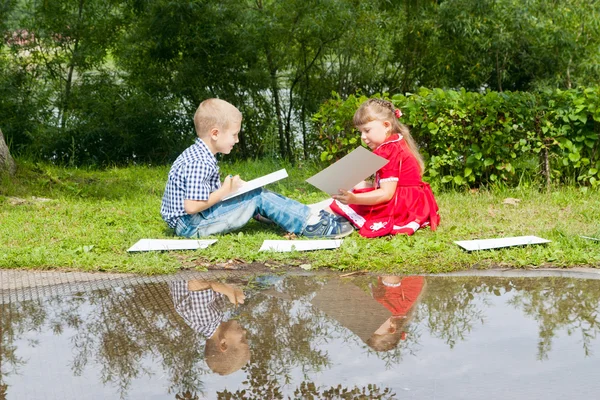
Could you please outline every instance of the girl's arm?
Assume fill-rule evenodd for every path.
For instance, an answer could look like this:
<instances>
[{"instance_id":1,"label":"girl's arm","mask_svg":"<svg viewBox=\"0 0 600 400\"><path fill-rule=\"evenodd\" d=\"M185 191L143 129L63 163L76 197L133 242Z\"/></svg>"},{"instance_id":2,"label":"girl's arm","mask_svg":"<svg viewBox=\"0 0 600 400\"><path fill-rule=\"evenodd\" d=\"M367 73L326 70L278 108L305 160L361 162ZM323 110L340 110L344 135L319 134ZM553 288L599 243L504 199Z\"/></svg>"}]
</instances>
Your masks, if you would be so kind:
<instances>
[{"instance_id":1,"label":"girl's arm","mask_svg":"<svg viewBox=\"0 0 600 400\"><path fill-rule=\"evenodd\" d=\"M397 185L397 181L387 181L381 183L381 188L368 192L355 194L355 193L340 189L340 195L333 195L333 199L337 200L344 204L373 205L384 203L389 201L393 198Z\"/></svg>"}]
</instances>

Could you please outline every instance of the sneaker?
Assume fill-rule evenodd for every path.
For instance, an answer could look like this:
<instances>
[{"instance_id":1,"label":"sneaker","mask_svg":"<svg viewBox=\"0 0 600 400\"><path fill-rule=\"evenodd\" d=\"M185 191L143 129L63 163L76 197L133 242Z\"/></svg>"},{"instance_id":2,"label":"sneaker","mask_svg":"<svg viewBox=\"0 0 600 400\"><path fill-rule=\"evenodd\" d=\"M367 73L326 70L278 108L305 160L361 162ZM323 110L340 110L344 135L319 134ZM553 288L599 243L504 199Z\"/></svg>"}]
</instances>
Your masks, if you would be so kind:
<instances>
[{"instance_id":1,"label":"sneaker","mask_svg":"<svg viewBox=\"0 0 600 400\"><path fill-rule=\"evenodd\" d=\"M323 211L320 215L320 220L317 224L307 226L302 233L303 236L313 238L341 238L351 234L354 230L353 226L347 222L339 222L334 215Z\"/></svg>"},{"instance_id":2,"label":"sneaker","mask_svg":"<svg viewBox=\"0 0 600 400\"><path fill-rule=\"evenodd\" d=\"M348 220L345 218L336 214L330 213L324 210L320 210L319 215L322 219L324 215L335 220L337 222L343 224L350 224L349 220Z\"/></svg>"}]
</instances>

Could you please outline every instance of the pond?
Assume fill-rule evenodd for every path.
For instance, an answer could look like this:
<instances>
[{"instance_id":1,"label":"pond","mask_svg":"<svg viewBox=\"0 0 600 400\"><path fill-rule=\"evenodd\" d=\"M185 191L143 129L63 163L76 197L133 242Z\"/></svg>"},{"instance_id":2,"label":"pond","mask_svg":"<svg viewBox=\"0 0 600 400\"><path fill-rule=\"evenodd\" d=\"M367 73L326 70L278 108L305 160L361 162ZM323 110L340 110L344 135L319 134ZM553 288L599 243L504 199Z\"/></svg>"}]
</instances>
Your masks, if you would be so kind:
<instances>
[{"instance_id":1,"label":"pond","mask_svg":"<svg viewBox=\"0 0 600 400\"><path fill-rule=\"evenodd\" d=\"M187 273L168 277L125 278L92 282L67 282L0 289L0 399L295 399L593 399L600 393L600 314L600 280L559 276L532 277L528 276L399 276L308 274Z\"/></svg>"}]
</instances>

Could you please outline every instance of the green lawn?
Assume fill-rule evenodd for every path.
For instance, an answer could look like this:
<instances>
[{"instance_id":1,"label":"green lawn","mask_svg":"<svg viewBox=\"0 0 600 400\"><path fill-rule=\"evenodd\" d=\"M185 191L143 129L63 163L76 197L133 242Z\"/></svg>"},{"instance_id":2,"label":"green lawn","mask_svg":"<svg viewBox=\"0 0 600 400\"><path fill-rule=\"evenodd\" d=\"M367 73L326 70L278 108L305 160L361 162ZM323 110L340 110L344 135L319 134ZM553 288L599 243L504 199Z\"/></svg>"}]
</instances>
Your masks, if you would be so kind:
<instances>
[{"instance_id":1,"label":"green lawn","mask_svg":"<svg viewBox=\"0 0 600 400\"><path fill-rule=\"evenodd\" d=\"M135 167L94 170L66 168L21 162L16 178L0 177L0 268L56 269L90 271L135 272L147 274L170 273L182 267L204 268L231 263L266 263L268 267L309 265L313 268L325 267L343 270L391 271L401 273L445 272L473 268L488 268L499 265L518 268L549 266L563 267L582 266L600 267L600 243L584 239L578 235L600 237L600 192L564 187L548 192L530 188L436 192L442 220L437 232L422 230L412 237L397 236L366 240L355 233L345 239L341 249L315 252L273 253L258 252L263 240L282 238L285 232L253 221L240 232L216 237L219 242L205 250L143 253L129 254L126 250L141 238L170 238L172 234L160 218L159 207L169 167ZM303 181L318 170L310 166L287 166L289 178L268 187L306 204L325 199L325 195ZM454 244L455 240L515 236L536 235L553 241L546 245L467 253ZM247 180L281 169L281 165L270 162L245 162L221 165L222 173L240 173ZM510 198L519 199L516 205L503 203Z\"/></svg>"}]
</instances>

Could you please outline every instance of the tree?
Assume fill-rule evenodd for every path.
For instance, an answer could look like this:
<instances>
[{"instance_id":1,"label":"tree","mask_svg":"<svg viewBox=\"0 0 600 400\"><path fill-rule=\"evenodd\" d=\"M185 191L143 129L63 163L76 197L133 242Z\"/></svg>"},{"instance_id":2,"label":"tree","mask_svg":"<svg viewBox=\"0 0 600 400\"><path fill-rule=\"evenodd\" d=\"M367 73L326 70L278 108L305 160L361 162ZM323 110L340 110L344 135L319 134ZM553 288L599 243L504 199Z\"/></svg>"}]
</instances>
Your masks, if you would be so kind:
<instances>
[{"instance_id":1,"label":"tree","mask_svg":"<svg viewBox=\"0 0 600 400\"><path fill-rule=\"evenodd\" d=\"M2 131L0 129L0 172L7 171L10 175L14 175L16 171L16 166L14 161L10 153L7 145L4 138Z\"/></svg>"}]
</instances>

